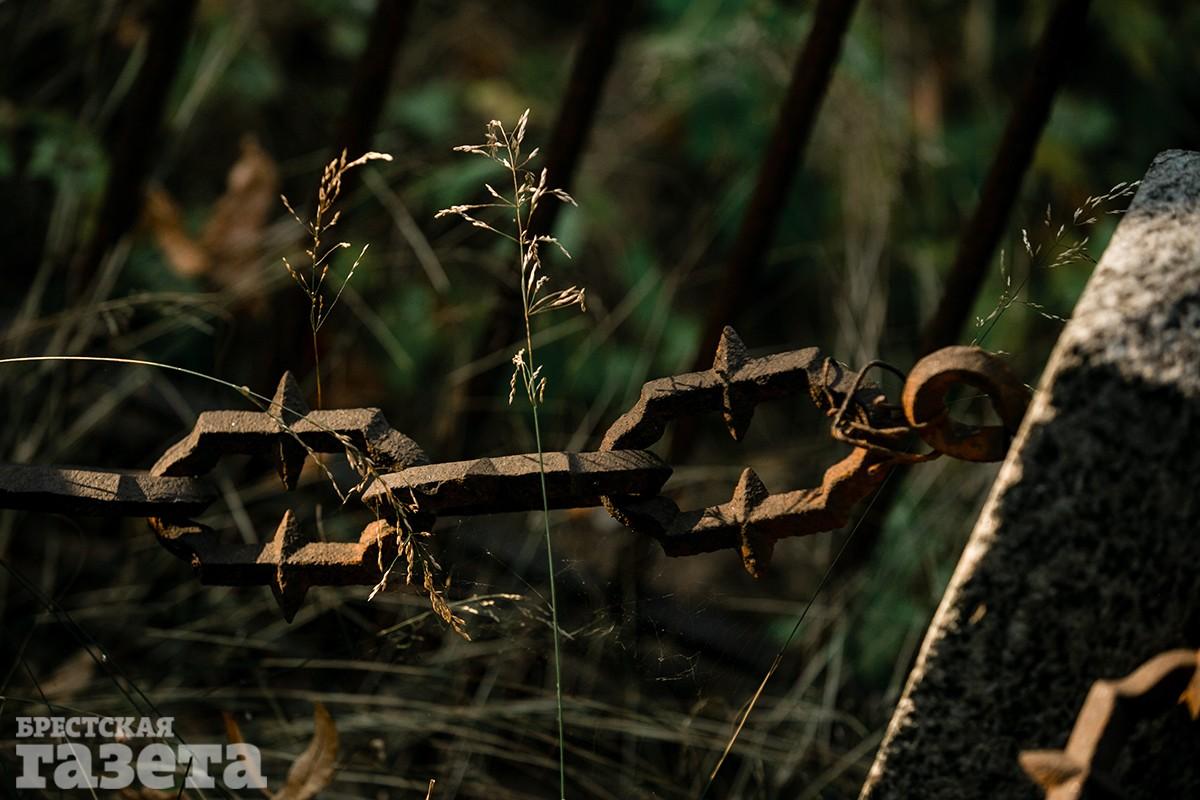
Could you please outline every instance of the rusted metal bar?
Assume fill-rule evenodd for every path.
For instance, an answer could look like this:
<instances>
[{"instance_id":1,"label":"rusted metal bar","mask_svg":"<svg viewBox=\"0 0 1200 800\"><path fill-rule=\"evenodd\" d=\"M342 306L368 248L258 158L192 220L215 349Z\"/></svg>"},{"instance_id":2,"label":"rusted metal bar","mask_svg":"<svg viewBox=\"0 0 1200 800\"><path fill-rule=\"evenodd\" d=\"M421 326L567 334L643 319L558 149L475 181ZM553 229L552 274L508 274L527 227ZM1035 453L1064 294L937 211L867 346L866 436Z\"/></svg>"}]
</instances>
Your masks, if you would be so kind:
<instances>
[{"instance_id":1,"label":"rusted metal bar","mask_svg":"<svg viewBox=\"0 0 1200 800\"><path fill-rule=\"evenodd\" d=\"M382 110L388 96L392 75L402 43L406 35L416 0L377 0L374 12L368 24L367 41L356 65L345 106L337 130L334 158L346 149L352 159L370 149ZM352 173L346 180L353 180Z\"/></svg>"},{"instance_id":2,"label":"rusted metal bar","mask_svg":"<svg viewBox=\"0 0 1200 800\"><path fill-rule=\"evenodd\" d=\"M197 515L214 502L215 493L191 477L165 477L138 470L115 470L35 465L0 465L0 507L43 512L82 515L146 517L160 515Z\"/></svg>"},{"instance_id":3,"label":"rusted metal bar","mask_svg":"<svg viewBox=\"0 0 1200 800\"><path fill-rule=\"evenodd\" d=\"M918 355L924 355L940 348L956 344L965 322L969 319L981 286L991 268L991 260L1017 197L1022 181L1032 162L1037 143L1049 117L1052 105L1067 67L1072 61L1077 44L1083 39L1090 0L1059 0L1048 20L1032 64L1012 108L1006 127L985 179L976 208L962 235L955 260L946 279L936 310L923 331Z\"/></svg>"},{"instance_id":4,"label":"rusted metal bar","mask_svg":"<svg viewBox=\"0 0 1200 800\"><path fill-rule=\"evenodd\" d=\"M750 357L744 344L732 328L726 327L716 349L716 354L711 367L700 371L658 379L645 384L636 405L612 424L602 440L604 449L648 447L660 438L667 422L711 411L720 411L731 437L738 441L746 434L757 403L799 394L809 396L820 411L829 413L840 406L854 381L854 375L844 366L822 356L817 348L809 348L757 358ZM882 396L878 389L866 388L856 399L861 407L874 409L879 427L890 427L901 422L898 409L887 409L877 403Z\"/></svg>"},{"instance_id":5,"label":"rusted metal bar","mask_svg":"<svg viewBox=\"0 0 1200 800\"><path fill-rule=\"evenodd\" d=\"M670 498L657 497L650 500L608 499L607 506L615 518L633 530L657 538L669 556L683 556L737 548L746 571L757 578L766 572L776 540L834 530L848 523L852 507L869 494L886 476L892 465L887 458L858 448L853 453L827 470L820 487L771 494L753 470L745 468L729 502L700 509L680 510Z\"/></svg>"},{"instance_id":6,"label":"rusted metal bar","mask_svg":"<svg viewBox=\"0 0 1200 800\"><path fill-rule=\"evenodd\" d=\"M160 542L169 552L192 564L201 582L207 585L236 586L270 586L286 620L291 622L310 588L317 585L375 585L382 579L387 567L398 554L394 527L381 520L366 526L357 542L334 542L318 541L302 532L293 512L287 510L270 541L258 545L228 544L207 526L188 521L151 518L150 523Z\"/></svg>"},{"instance_id":7,"label":"rusted metal bar","mask_svg":"<svg viewBox=\"0 0 1200 800\"><path fill-rule=\"evenodd\" d=\"M843 366L821 356L816 347L751 359L737 334L728 326L724 331L711 369L649 382L643 388L638 403L608 429L601 448L649 447L663 435L667 423L708 411L720 411L733 439L743 438L758 402L801 394L809 396L820 410L831 415L852 402L876 430L899 430L902 423L899 408L887 405L877 388L857 389L857 382ZM828 470L820 488L771 495L753 470L745 469L728 503L682 512L671 499L660 496L648 499L613 496L604 497L604 505L621 524L659 540L668 555L687 555L737 547L746 570L756 577L766 570L776 539L832 530L845 524L850 508L886 476L891 458L861 448Z\"/></svg>"},{"instance_id":8,"label":"rusted metal bar","mask_svg":"<svg viewBox=\"0 0 1200 800\"><path fill-rule=\"evenodd\" d=\"M725 262L725 269L718 288L712 294L694 368L701 369L708 354L716 347L725 326L733 322L736 310L744 306L744 300L755 285L757 274L772 242L792 183L815 124L820 106L827 92L843 42L858 0L821 0L815 9L812 27L797 60L757 175L756 184Z\"/></svg>"},{"instance_id":9,"label":"rusted metal bar","mask_svg":"<svg viewBox=\"0 0 1200 800\"><path fill-rule=\"evenodd\" d=\"M415 505L418 511L430 514L466 515L542 509L541 482L543 465L548 507L557 509L599 506L601 496L615 493L635 495L656 495L673 471L657 456L642 449L593 452L545 452L540 461L537 453L497 457L413 467L385 475L362 495L367 504L380 504L385 491L390 491Z\"/></svg>"},{"instance_id":10,"label":"rusted metal bar","mask_svg":"<svg viewBox=\"0 0 1200 800\"><path fill-rule=\"evenodd\" d=\"M72 282L76 291L94 275L106 253L135 223L143 201L143 193L160 137L163 114L169 91L181 64L197 0L157 0L151 7L145 58L106 136L108 155L108 178L93 234L78 260Z\"/></svg>"},{"instance_id":11,"label":"rusted metal bar","mask_svg":"<svg viewBox=\"0 0 1200 800\"><path fill-rule=\"evenodd\" d=\"M1118 681L1099 680L1094 683L1079 714L1064 750L1028 750L1020 752L1019 763L1026 774L1045 791L1046 800L1096 800L1126 797L1111 774L1126 740L1137 723L1171 712L1178 705L1184 704L1193 721L1200 717L1200 651L1182 649L1165 652L1146 662L1130 675Z\"/></svg>"},{"instance_id":12,"label":"rusted metal bar","mask_svg":"<svg viewBox=\"0 0 1200 800\"><path fill-rule=\"evenodd\" d=\"M198 475L209 472L223 455L242 454L275 457L278 472L288 490L294 488L310 450L321 453L345 453L349 446L357 448L382 470L400 469L429 462L421 448L406 436L392 429L379 409L373 408L310 411L293 376L287 371L281 380L271 404L266 411L202 411L189 435L168 449L151 469L152 474L165 476Z\"/></svg>"}]
</instances>

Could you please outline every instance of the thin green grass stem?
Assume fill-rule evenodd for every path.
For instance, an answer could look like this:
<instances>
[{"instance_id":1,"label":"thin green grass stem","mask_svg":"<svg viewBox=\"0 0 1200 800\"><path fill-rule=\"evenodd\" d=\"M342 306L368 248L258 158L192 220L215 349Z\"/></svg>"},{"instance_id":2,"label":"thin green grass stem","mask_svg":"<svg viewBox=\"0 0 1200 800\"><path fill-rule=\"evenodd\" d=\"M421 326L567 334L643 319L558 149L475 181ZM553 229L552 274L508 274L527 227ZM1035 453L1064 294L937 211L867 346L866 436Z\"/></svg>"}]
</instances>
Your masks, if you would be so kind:
<instances>
[{"instance_id":1,"label":"thin green grass stem","mask_svg":"<svg viewBox=\"0 0 1200 800\"><path fill-rule=\"evenodd\" d=\"M532 404L532 413L539 466L539 472L543 505L543 517L549 581L551 619L553 630L554 663L559 759L560 799L565 800L565 737L561 669L559 625L558 621L555 573L555 564L552 547L544 462L537 404Z\"/></svg>"}]
</instances>

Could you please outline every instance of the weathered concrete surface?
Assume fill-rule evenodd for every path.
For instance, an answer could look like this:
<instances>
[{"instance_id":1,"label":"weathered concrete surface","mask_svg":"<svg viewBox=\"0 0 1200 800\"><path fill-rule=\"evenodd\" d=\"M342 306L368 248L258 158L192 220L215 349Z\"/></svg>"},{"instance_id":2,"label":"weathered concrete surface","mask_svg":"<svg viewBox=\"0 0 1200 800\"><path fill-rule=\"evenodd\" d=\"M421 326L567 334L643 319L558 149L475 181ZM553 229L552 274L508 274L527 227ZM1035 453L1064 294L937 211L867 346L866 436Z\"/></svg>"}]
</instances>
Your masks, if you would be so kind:
<instances>
[{"instance_id":1,"label":"weathered concrete surface","mask_svg":"<svg viewBox=\"0 0 1200 800\"><path fill-rule=\"evenodd\" d=\"M1200 646L1200 153L1168 151L1156 158L1087 287L1050 360L1041 385L939 607L862 794L863 800L1040 797L1016 762L1020 749L1062 748L1092 681L1123 676L1151 657L1170 648ZM1200 798L1200 729L1182 710L1139 728L1113 772L1130 798Z\"/></svg>"}]
</instances>

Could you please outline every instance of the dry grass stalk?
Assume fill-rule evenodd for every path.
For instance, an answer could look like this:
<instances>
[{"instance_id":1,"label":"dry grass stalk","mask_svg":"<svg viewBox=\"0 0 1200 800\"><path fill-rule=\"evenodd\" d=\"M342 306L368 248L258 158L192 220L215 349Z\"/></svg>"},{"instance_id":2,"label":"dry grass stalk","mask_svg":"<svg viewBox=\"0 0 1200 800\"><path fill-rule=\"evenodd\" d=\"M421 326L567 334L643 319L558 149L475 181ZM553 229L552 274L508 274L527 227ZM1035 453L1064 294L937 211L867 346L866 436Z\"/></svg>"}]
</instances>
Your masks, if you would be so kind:
<instances>
[{"instance_id":1,"label":"dry grass stalk","mask_svg":"<svg viewBox=\"0 0 1200 800\"><path fill-rule=\"evenodd\" d=\"M342 240L328 246L322 239L340 221L341 211L334 209L341 191L343 176L351 170L375 160L392 161L392 156L386 153L368 152L351 161L347 161L347 154L344 149L340 156L326 164L318 190L316 211L313 219L307 221L300 218L285 195L280 196L285 207L293 217L309 234L311 242L305 253L309 260L307 269L294 267L285 256L282 260L289 275L305 294L310 303L309 320L312 340L316 386L317 408L322 406L322 398L318 332L328 318L365 255L369 245L364 245L330 300L326 300L326 281L329 275L332 257L340 250L352 247L351 243Z\"/></svg>"},{"instance_id":2,"label":"dry grass stalk","mask_svg":"<svg viewBox=\"0 0 1200 800\"><path fill-rule=\"evenodd\" d=\"M350 161L344 149L340 156L326 164L318 189L315 217L308 221L302 220L286 197L281 195L282 202L292 216L310 234L311 242L305 253L310 262L306 270L296 268L284 257L283 262L290 276L309 300L309 318L316 378L317 408L322 405L318 335L365 255L369 245L364 245L330 299L326 299L327 282L334 253L352 246L349 242L341 241L329 245L323 239L341 218L341 211L336 208L345 174L372 161L392 161L392 155L371 151ZM390 565L378 564L383 576L371 591L369 600L387 589L396 567L403 563L405 584L420 586L426 594L435 613L464 638L469 638L463 620L454 614L444 595L447 582L438 583L437 576L441 568L420 541L430 533L415 530L410 521L415 502L404 503L388 488L384 493L384 501L398 523L392 528L397 539L397 554ZM338 494L343 501L379 480L380 475L373 461L343 436L337 438L345 448L348 461L362 479L348 494ZM334 478L317 455L310 453L332 483Z\"/></svg>"},{"instance_id":3,"label":"dry grass stalk","mask_svg":"<svg viewBox=\"0 0 1200 800\"><path fill-rule=\"evenodd\" d=\"M536 359L532 336L532 318L539 314L576 306L585 311L585 290L574 285L562 290L548 291L549 276L544 271L540 255L541 244L553 245L569 258L569 254L554 236L530 234L530 222L542 202L550 199L575 205L574 199L566 191L548 186L548 170L534 171L528 167L538 154L537 147L523 155L522 151L529 115L528 108L510 131L497 119L487 123L484 144L457 146L454 151L478 155L493 161L506 171L511 182L511 197L485 183L484 187L491 199L486 203L455 205L437 212L436 217L458 216L473 226L514 242L517 247L525 344L513 357L514 370L510 380L509 404L514 400L519 377L530 408L538 456L543 504L543 521L548 563L551 621L553 632L556 707L557 713L560 796L565 798L565 757L560 644L555 573L538 408L545 399L546 380ZM476 215L487 209L500 209L511 216L515 235L501 230Z\"/></svg>"},{"instance_id":4,"label":"dry grass stalk","mask_svg":"<svg viewBox=\"0 0 1200 800\"><path fill-rule=\"evenodd\" d=\"M1089 197L1074 212L1070 223L1062 223L1055 227L1051 208L1048 204L1042 221L1043 239L1036 244L1032 242L1029 229L1022 227L1022 245L1027 258L1029 273L1036 269L1055 269L1081 262L1096 263L1087 248L1091 237L1085 232L1099 220L1101 214L1123 214L1123 208L1105 210L1105 205L1134 196L1140 181L1118 183L1104 194ZM1044 318L1065 323L1067 318L1050 312L1044 306L1021 296L1029 278L1029 274L1014 288L1012 284L1012 272L1003 250L1000 259L1000 272L1004 284L995 306L985 317L976 317L976 327L983 330L972 340L971 345L980 344L989 334L1002 315L1014 305L1021 305L1029 308ZM1073 240L1067 236L1070 232L1078 235Z\"/></svg>"}]
</instances>

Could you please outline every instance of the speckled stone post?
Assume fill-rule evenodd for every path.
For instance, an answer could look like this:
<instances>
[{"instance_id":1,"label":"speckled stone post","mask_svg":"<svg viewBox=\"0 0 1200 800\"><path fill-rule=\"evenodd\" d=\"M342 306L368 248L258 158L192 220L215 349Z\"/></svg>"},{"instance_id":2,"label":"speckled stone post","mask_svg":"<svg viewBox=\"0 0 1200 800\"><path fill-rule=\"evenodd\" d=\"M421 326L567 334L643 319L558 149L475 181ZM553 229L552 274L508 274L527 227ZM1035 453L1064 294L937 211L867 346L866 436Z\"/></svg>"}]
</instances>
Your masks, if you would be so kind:
<instances>
[{"instance_id":1,"label":"speckled stone post","mask_svg":"<svg viewBox=\"0 0 1200 800\"><path fill-rule=\"evenodd\" d=\"M1019 750L1062 747L1093 680L1122 677L1164 649L1200 646L1200 152L1168 151L1156 157L1055 348L1038 391L933 620L861 795L862 800L1034 799L1042 795L1018 767ZM1181 710L1139 727L1112 772L1129 798L1200 798L1200 727Z\"/></svg>"}]
</instances>

